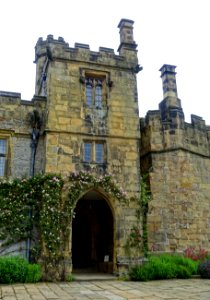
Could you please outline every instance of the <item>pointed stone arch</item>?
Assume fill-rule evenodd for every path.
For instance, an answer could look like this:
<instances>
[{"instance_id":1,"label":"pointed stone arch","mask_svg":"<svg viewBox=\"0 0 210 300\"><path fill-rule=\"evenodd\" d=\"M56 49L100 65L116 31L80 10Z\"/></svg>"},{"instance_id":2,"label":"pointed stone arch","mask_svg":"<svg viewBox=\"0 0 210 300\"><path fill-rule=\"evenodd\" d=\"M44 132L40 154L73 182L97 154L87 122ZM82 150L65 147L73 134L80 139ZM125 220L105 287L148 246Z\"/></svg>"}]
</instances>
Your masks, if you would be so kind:
<instances>
[{"instance_id":1,"label":"pointed stone arch","mask_svg":"<svg viewBox=\"0 0 210 300\"><path fill-rule=\"evenodd\" d=\"M115 220L115 214L112 199L100 188L91 188L77 200L74 211L74 217L72 221L72 260L73 272L78 271L114 273L116 257L115 244L115 227L116 229Z\"/></svg>"}]
</instances>

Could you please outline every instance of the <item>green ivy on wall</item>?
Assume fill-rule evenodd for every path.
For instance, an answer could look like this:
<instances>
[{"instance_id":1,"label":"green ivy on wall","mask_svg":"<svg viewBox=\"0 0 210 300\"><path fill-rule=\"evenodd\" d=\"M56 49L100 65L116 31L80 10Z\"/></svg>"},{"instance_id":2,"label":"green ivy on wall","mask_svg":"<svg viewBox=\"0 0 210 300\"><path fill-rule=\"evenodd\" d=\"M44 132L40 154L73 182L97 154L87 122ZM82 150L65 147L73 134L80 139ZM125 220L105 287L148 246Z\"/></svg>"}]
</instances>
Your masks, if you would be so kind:
<instances>
[{"instance_id":1,"label":"green ivy on wall","mask_svg":"<svg viewBox=\"0 0 210 300\"><path fill-rule=\"evenodd\" d=\"M147 222L148 204L150 200L150 192L147 181L148 176L146 175L141 178L140 189L140 194L139 198L136 199L137 204L136 215L136 220L137 220L135 225L133 225L128 236L124 247L126 253L129 257L142 255L147 256L148 250L148 241Z\"/></svg>"}]
</instances>

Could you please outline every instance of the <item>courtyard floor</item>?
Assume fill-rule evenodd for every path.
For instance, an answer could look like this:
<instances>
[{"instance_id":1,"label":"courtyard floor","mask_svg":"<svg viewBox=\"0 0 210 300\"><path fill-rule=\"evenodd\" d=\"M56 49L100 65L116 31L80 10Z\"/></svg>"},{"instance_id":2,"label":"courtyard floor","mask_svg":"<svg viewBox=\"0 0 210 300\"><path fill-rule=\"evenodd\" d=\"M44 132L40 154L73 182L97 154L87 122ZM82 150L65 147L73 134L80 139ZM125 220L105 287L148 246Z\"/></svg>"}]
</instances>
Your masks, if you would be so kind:
<instances>
[{"instance_id":1,"label":"courtyard floor","mask_svg":"<svg viewBox=\"0 0 210 300\"><path fill-rule=\"evenodd\" d=\"M100 276L97 280L90 281L79 279L73 282L48 283L26 284L0 285L0 299L9 300L69 300L108 300L106 299L113 300L161 300L165 299L176 300L210 300L210 280L197 279L175 280L168 280L144 282L139 282L121 281L114 279L100 280Z\"/></svg>"}]
</instances>

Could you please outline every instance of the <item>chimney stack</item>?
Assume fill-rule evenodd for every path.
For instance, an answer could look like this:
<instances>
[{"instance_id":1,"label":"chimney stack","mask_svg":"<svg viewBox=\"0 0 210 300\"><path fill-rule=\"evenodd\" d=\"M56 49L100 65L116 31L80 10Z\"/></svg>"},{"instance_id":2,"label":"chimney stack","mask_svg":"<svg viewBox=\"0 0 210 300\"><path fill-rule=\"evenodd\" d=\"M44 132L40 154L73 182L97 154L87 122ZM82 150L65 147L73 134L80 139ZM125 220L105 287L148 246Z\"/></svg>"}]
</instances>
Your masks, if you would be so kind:
<instances>
[{"instance_id":1,"label":"chimney stack","mask_svg":"<svg viewBox=\"0 0 210 300\"><path fill-rule=\"evenodd\" d=\"M137 45L134 40L133 35L133 27L134 21L127 19L121 19L120 24L119 22L118 28L120 28L120 45L118 49L118 51L120 54L121 56L121 50L125 49L128 50L135 50L136 52Z\"/></svg>"}]
</instances>

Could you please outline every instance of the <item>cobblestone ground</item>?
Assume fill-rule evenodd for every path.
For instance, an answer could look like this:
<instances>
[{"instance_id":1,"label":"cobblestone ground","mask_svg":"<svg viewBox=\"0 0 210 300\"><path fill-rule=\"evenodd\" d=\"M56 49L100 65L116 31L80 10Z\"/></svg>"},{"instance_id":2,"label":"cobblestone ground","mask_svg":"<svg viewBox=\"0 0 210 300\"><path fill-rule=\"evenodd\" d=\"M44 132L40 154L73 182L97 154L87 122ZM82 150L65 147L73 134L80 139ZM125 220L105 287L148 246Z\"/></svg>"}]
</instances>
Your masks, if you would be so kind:
<instances>
[{"instance_id":1,"label":"cobblestone ground","mask_svg":"<svg viewBox=\"0 0 210 300\"><path fill-rule=\"evenodd\" d=\"M194 279L188 280L172 280L144 282L126 282L114 280L110 281L78 281L67 283L49 283L27 284L0 285L0 299L9 300L46 300L44 299L53 300L68 300L72 299L79 300L90 300L88 299L97 300L127 300L125 299L134 300L157 300L161 299L180 300L210 300L210 280Z\"/></svg>"}]
</instances>

